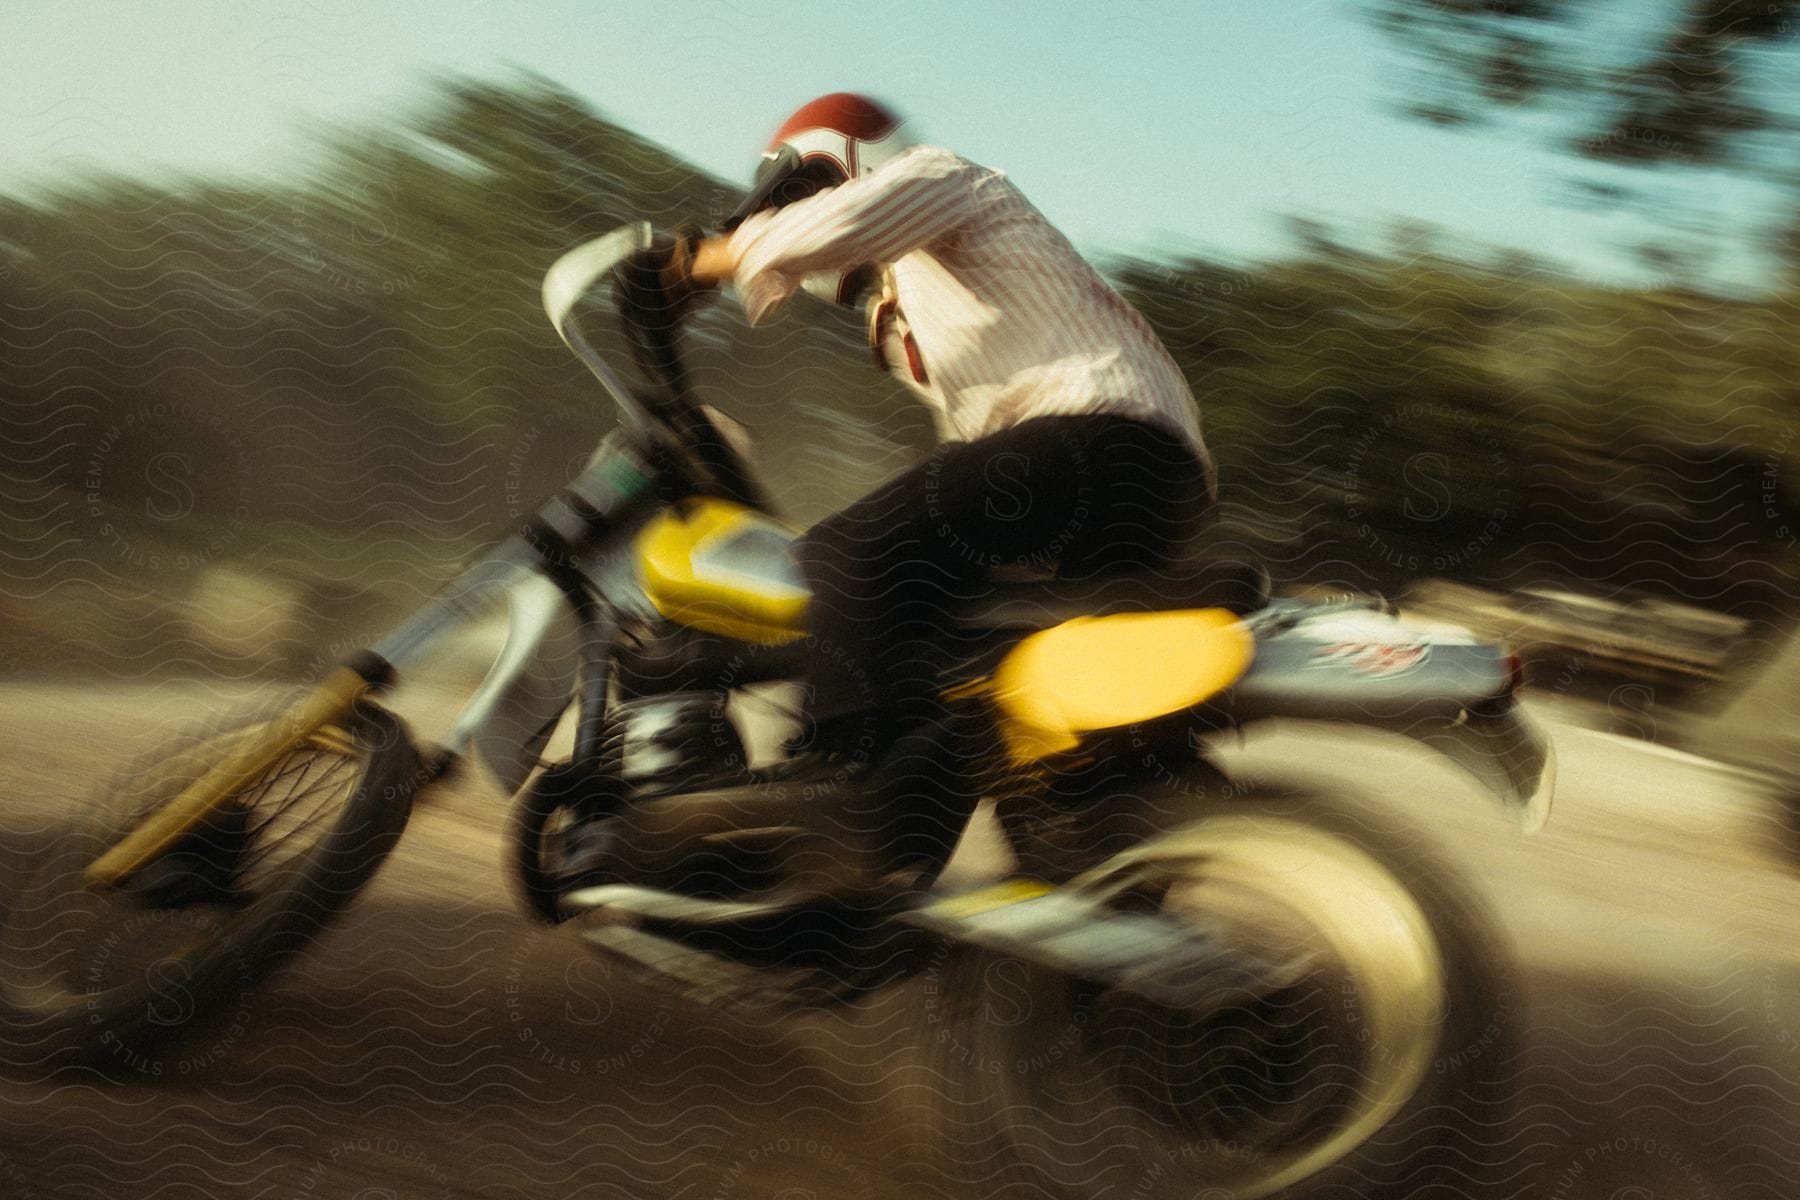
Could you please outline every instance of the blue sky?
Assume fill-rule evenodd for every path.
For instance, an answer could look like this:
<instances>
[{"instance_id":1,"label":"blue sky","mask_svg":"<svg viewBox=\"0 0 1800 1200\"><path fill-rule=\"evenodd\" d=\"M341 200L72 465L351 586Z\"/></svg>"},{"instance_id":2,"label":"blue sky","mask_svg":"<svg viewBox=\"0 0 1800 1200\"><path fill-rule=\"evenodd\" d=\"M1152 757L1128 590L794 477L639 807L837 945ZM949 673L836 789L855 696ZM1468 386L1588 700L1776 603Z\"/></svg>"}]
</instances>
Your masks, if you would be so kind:
<instances>
[{"instance_id":1,"label":"blue sky","mask_svg":"<svg viewBox=\"0 0 1800 1200\"><path fill-rule=\"evenodd\" d=\"M751 0L139 0L6 0L8 35L0 51L0 190L83 171L175 169L275 175L304 162L309 125L374 121L417 98L430 71L454 69L493 77L515 67L540 72L589 99L597 108L708 169L740 182L785 111L824 90L868 90L905 109L928 138L1006 171L1088 251L1206 253L1251 259L1281 249L1285 213L1369 227L1400 217L1438 223L1484 245L1520 247L1563 260L1594 280L1624 286L1648 277L1610 247L1650 237L1651 228L1628 214L1573 212L1549 203L1552 177L1567 163L1515 139L1476 137L1423 127L1390 114L1399 56L1356 15L1365 0L1045 0L1033 4L926 0L900 6ZM1755 197L1702 180L1733 222ZM1741 253L1717 264L1723 278L1756 278L1756 267Z\"/></svg>"}]
</instances>

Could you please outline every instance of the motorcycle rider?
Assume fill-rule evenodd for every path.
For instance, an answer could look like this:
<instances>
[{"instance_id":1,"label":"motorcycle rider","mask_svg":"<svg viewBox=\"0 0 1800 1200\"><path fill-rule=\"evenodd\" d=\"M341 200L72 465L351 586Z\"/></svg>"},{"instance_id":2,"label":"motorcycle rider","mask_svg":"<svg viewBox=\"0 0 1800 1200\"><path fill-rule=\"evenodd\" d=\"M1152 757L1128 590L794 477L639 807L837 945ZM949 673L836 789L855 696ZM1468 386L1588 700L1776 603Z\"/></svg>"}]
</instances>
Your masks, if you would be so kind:
<instances>
[{"instance_id":1,"label":"motorcycle rider","mask_svg":"<svg viewBox=\"0 0 1800 1200\"><path fill-rule=\"evenodd\" d=\"M868 97L836 92L803 105L774 134L747 199L716 237L688 230L666 251L653 252L658 301L677 311L717 284L733 283L754 326L800 289L849 304L871 283L870 338L877 357L931 407L942 441L926 458L809 530L796 551L812 594L809 684L813 761L859 773L904 731L933 717L931 645L943 637L946 607L977 594L994 568L1055 565L1062 576L1165 563L1216 494L1212 463L1201 435L1194 399L1180 371L1150 327L1001 172L910 138L897 115Z\"/></svg>"}]
</instances>

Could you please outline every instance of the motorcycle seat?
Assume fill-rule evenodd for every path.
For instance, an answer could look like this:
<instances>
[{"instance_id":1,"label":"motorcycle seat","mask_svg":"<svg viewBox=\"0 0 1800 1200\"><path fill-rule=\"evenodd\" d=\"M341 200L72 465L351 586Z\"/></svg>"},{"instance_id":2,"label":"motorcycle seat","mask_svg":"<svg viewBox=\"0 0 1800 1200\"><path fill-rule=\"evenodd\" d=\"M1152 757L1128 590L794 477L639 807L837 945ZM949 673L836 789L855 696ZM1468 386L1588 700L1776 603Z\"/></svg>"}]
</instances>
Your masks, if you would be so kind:
<instances>
[{"instance_id":1,"label":"motorcycle seat","mask_svg":"<svg viewBox=\"0 0 1800 1200\"><path fill-rule=\"evenodd\" d=\"M1045 629L1077 617L1192 608L1222 608L1240 616L1259 610L1270 601L1270 578L1261 564L1237 562L1211 562L1159 572L1119 572L1078 579L995 580L985 596L959 607L956 618L964 627L978 629Z\"/></svg>"}]
</instances>

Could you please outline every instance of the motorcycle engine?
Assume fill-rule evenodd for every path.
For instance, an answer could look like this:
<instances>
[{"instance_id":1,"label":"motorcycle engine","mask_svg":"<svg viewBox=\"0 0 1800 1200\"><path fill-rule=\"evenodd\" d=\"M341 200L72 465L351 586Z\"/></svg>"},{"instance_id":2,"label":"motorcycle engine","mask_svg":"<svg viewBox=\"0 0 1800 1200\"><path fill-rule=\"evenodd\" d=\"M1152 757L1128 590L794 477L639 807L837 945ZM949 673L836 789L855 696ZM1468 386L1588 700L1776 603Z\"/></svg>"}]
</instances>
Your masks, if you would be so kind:
<instances>
[{"instance_id":1,"label":"motorcycle engine","mask_svg":"<svg viewBox=\"0 0 1800 1200\"><path fill-rule=\"evenodd\" d=\"M718 688L671 693L616 703L613 712L614 724L612 752L616 754L620 778L637 796L668 795L707 786L719 786L743 779L749 762L744 742L726 712L726 693Z\"/></svg>"}]
</instances>

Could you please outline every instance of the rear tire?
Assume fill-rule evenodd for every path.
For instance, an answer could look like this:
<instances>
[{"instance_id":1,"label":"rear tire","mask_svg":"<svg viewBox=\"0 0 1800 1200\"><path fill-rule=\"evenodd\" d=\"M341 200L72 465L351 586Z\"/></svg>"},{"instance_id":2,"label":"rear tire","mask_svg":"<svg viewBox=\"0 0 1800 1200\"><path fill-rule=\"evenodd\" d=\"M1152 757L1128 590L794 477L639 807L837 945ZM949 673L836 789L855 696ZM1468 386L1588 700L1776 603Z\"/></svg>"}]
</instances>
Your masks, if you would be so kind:
<instances>
[{"instance_id":1,"label":"rear tire","mask_svg":"<svg viewBox=\"0 0 1800 1200\"><path fill-rule=\"evenodd\" d=\"M201 774L223 751L262 724L259 719L185 742L105 789L63 827L51 831L0 918L0 1061L16 1072L38 1074L77 1064L145 1070L160 1048L308 944L367 882L405 828L412 796L427 777L400 721L380 707L363 703L345 722L297 748L241 792L234 819L192 834L179 853L219 859L230 887L147 895L144 890L176 853L140 872L135 886L101 892L84 887L80 873L97 855Z\"/></svg>"},{"instance_id":2,"label":"rear tire","mask_svg":"<svg viewBox=\"0 0 1800 1200\"><path fill-rule=\"evenodd\" d=\"M1137 820L1193 816L1195 795L1208 794L1200 816L1065 885L1099 893L1131 862L1162 853L1175 882L1159 905L1244 931L1231 942L1265 952L1291 930L1344 954L1319 956L1265 1001L1194 1020L1011 958L960 947L950 950L928 981L931 1078L943 1183L952 1194L1241 1200L1262 1197L1466 1197L1507 1152L1499 1143L1514 1091L1513 990L1484 911L1413 831L1306 795L1261 791L1220 800L1216 790L1172 781L1138 788ZM1362 943L1331 924L1364 925L1387 931ZM1344 876L1327 888L1320 877L1338 869Z\"/></svg>"}]
</instances>

